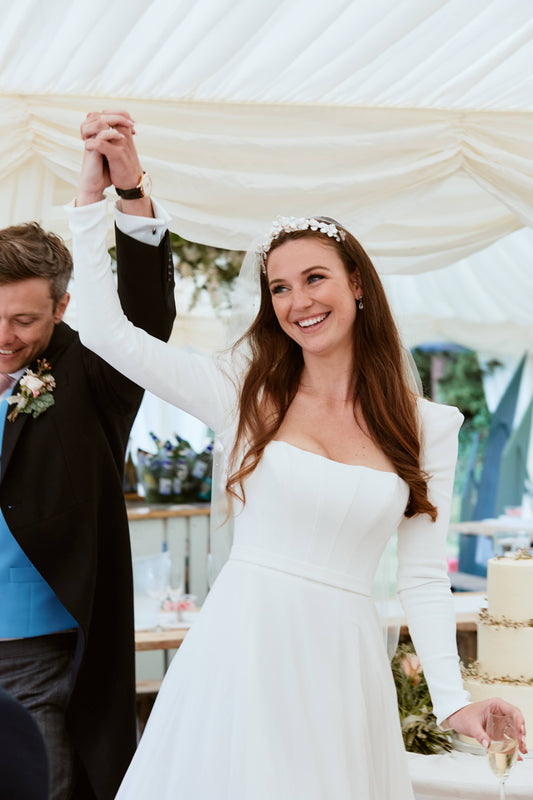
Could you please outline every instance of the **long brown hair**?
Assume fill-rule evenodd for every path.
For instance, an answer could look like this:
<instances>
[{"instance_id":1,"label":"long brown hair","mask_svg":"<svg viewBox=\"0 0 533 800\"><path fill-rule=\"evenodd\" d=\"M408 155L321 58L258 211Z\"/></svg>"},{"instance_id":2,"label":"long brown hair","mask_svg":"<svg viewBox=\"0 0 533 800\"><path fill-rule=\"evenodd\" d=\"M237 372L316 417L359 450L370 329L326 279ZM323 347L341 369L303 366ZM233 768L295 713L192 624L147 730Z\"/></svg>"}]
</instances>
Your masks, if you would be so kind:
<instances>
[{"instance_id":1,"label":"long brown hair","mask_svg":"<svg viewBox=\"0 0 533 800\"><path fill-rule=\"evenodd\" d=\"M410 492L405 517L426 513L435 521L438 509L427 498L427 476L421 470L416 397L408 385L404 372L402 346L381 281L369 257L359 242L337 222L320 216L323 221L333 222L342 233L341 243L318 231L307 230L280 233L271 244L268 254L288 240L306 237L315 238L336 250L343 261L348 276L356 277L364 296L364 309L357 313L353 329L354 367L355 387L352 405L361 409L371 437L391 461L398 475L408 484ZM231 496L245 502L244 481L255 469L268 443L274 438L298 389L304 364L302 350L280 327L274 311L266 274L260 273L261 299L259 311L252 325L235 347L246 342L251 352L251 361L241 388L237 434L230 461L232 471L225 487ZM244 450L240 466L236 469L236 461Z\"/></svg>"}]
</instances>

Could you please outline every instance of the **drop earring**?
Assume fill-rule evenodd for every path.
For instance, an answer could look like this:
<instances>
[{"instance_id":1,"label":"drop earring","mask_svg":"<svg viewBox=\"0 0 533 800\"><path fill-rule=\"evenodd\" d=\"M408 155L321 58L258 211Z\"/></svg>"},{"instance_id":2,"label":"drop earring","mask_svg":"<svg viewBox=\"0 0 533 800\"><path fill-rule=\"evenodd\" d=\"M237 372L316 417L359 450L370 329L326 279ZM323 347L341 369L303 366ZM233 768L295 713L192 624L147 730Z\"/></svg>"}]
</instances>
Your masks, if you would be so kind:
<instances>
[{"instance_id":1,"label":"drop earring","mask_svg":"<svg viewBox=\"0 0 533 800\"><path fill-rule=\"evenodd\" d=\"M359 310L363 310L364 307L363 302L363 296L360 296L358 306Z\"/></svg>"}]
</instances>

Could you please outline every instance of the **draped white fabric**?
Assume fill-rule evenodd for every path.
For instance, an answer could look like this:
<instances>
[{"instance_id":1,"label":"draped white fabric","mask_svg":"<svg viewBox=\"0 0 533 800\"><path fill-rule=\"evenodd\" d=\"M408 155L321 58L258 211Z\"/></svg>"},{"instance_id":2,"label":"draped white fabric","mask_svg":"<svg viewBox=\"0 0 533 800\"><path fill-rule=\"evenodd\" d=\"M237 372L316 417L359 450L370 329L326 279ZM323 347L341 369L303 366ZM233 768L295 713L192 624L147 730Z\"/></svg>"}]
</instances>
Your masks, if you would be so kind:
<instances>
[{"instance_id":1,"label":"draped white fabric","mask_svg":"<svg viewBox=\"0 0 533 800\"><path fill-rule=\"evenodd\" d=\"M442 267L477 251L533 221L533 99L531 71L533 60L533 18L530 0L334 0L178 0L91 0L3 0L0 33L0 226L32 217L66 234L62 204L72 196L81 159L78 128L86 110L120 106L130 110L138 122L138 146L158 195L173 215L173 228L190 239L242 249L275 214L328 213L358 232L384 272L416 272Z\"/></svg>"},{"instance_id":2,"label":"draped white fabric","mask_svg":"<svg viewBox=\"0 0 533 800\"><path fill-rule=\"evenodd\" d=\"M446 268L417 275L384 275L383 281L407 346L415 346L425 342L454 342L478 351L505 356L521 355L527 350L533 351L533 229L523 228L483 250Z\"/></svg>"},{"instance_id":3,"label":"draped white fabric","mask_svg":"<svg viewBox=\"0 0 533 800\"><path fill-rule=\"evenodd\" d=\"M62 205L74 195L82 154L78 128L87 110L118 106L128 109L137 121L137 144L157 195L173 215L172 228L190 239L243 250L276 214L325 213L339 218L361 238L383 273L402 273L385 278L394 309L409 344L447 339L487 352L516 355L532 345L533 327L531 262L533 214L533 20L531 0L323 0L73 0L0 0L0 226L34 218L69 238ZM208 349L222 340L222 321L181 313L174 340Z\"/></svg>"}]
</instances>

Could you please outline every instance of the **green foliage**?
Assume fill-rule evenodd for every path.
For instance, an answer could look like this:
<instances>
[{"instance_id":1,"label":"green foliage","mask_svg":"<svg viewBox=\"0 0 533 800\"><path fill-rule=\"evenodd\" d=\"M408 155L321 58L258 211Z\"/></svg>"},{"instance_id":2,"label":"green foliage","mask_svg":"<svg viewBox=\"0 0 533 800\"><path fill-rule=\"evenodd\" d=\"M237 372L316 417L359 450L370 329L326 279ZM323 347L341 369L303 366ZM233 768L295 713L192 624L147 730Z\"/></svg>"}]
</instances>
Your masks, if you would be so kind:
<instances>
[{"instance_id":1,"label":"green foliage","mask_svg":"<svg viewBox=\"0 0 533 800\"><path fill-rule=\"evenodd\" d=\"M402 734L406 750L423 754L431 754L452 749L451 732L441 730L438 726L433 712L428 686L412 645L399 645L391 664L397 695Z\"/></svg>"},{"instance_id":2,"label":"green foliage","mask_svg":"<svg viewBox=\"0 0 533 800\"><path fill-rule=\"evenodd\" d=\"M411 351L417 368L418 370L423 389L423 396L433 399L432 394L431 363L433 353L423 350L420 348L415 348Z\"/></svg>"},{"instance_id":3,"label":"green foliage","mask_svg":"<svg viewBox=\"0 0 533 800\"><path fill-rule=\"evenodd\" d=\"M441 730L437 725L434 715L426 706L422 706L416 714L412 714L404 718L401 722L401 726L405 749L410 752L425 754L431 754L454 749L451 740L451 733Z\"/></svg>"},{"instance_id":4,"label":"green foliage","mask_svg":"<svg viewBox=\"0 0 533 800\"><path fill-rule=\"evenodd\" d=\"M232 285L240 270L244 253L239 251L227 250L187 241L175 233L170 233L170 240L176 268L181 276L185 278L192 278L194 285L194 291L190 306L192 308L197 303L202 292L207 291L213 308L220 309L229 307L229 299Z\"/></svg>"},{"instance_id":5,"label":"green foliage","mask_svg":"<svg viewBox=\"0 0 533 800\"><path fill-rule=\"evenodd\" d=\"M36 418L48 408L55 404L54 397L50 394L42 394L32 400L31 413L33 418Z\"/></svg>"},{"instance_id":6,"label":"green foliage","mask_svg":"<svg viewBox=\"0 0 533 800\"><path fill-rule=\"evenodd\" d=\"M483 386L483 372L480 366L476 353L471 351L451 353L445 353L445 367L444 372L438 383L438 400L444 403L457 406L465 416L465 423L469 424L472 430L485 432L490 422L490 413L487 406Z\"/></svg>"},{"instance_id":7,"label":"green foliage","mask_svg":"<svg viewBox=\"0 0 533 800\"><path fill-rule=\"evenodd\" d=\"M170 233L170 244L175 267L180 276L193 281L194 289L189 308L194 308L203 292L207 292L212 306L217 311L228 308L231 290L235 279L239 273L244 256L244 252L218 248L198 243L193 243L174 233ZM116 270L116 248L112 247L108 250L112 260L112 267Z\"/></svg>"},{"instance_id":8,"label":"green foliage","mask_svg":"<svg viewBox=\"0 0 533 800\"><path fill-rule=\"evenodd\" d=\"M430 352L415 347L413 354L422 382L425 395L438 402L458 407L465 417L459 436L459 451L455 482L455 492L461 495L467 476L467 468L472 449L477 441L473 475L474 483L479 482L482 469L491 416L486 403L483 385L483 371L475 352L467 350L457 352L444 349ZM491 361L486 368L490 373L502 365L499 361Z\"/></svg>"},{"instance_id":9,"label":"green foliage","mask_svg":"<svg viewBox=\"0 0 533 800\"><path fill-rule=\"evenodd\" d=\"M444 349L430 352L415 347L412 352L422 381L425 395L438 402L458 407L465 417L465 422L472 423L473 429L484 431L490 422L490 414L486 404L483 386L483 372L475 352L467 350L457 352ZM499 362L494 361L489 364L489 370L492 371L499 366ZM432 377L432 371L439 372L436 381Z\"/></svg>"}]
</instances>

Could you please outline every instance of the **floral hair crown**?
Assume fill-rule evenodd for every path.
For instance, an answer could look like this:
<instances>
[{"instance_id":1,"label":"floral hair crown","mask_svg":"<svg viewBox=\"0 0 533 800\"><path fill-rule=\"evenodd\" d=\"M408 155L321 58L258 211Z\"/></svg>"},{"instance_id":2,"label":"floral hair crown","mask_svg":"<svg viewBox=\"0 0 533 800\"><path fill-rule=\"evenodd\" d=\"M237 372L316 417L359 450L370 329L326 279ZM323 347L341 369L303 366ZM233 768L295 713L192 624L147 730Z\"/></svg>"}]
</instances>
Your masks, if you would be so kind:
<instances>
[{"instance_id":1,"label":"floral hair crown","mask_svg":"<svg viewBox=\"0 0 533 800\"><path fill-rule=\"evenodd\" d=\"M262 244L258 246L257 251L260 258L262 272L266 274L266 260L272 244L279 235L284 232L288 233L307 230L316 231L335 239L339 243L343 241L345 237L345 231L340 228L333 222L328 222L323 219L318 218L290 217L280 216L274 220L270 231Z\"/></svg>"}]
</instances>

